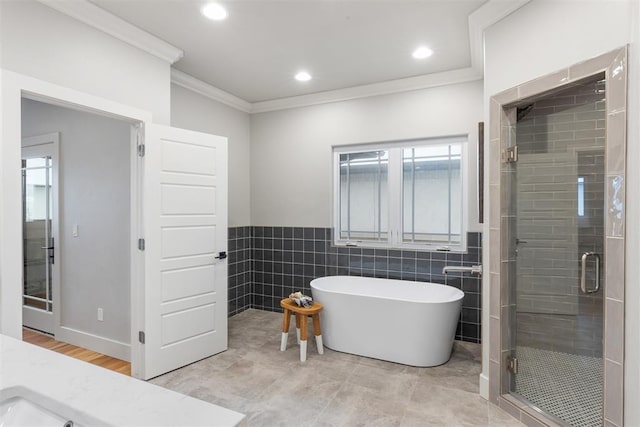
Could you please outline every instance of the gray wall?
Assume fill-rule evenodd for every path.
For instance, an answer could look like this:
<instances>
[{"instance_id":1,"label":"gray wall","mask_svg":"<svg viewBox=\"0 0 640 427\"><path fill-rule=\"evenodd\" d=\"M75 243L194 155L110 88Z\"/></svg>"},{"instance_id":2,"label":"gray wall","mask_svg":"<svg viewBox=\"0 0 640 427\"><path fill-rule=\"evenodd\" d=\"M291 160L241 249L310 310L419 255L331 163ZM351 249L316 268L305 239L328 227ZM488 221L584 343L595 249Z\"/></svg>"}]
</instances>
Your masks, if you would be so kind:
<instances>
[{"instance_id":1,"label":"gray wall","mask_svg":"<svg viewBox=\"0 0 640 427\"><path fill-rule=\"evenodd\" d=\"M332 227L332 146L362 143L369 143L465 134L469 135L468 152L469 166L467 180L468 231L478 231L476 192L476 170L477 123L482 121L482 81L477 81L408 92L251 115L251 192L252 224L256 226Z\"/></svg>"},{"instance_id":2,"label":"gray wall","mask_svg":"<svg viewBox=\"0 0 640 427\"><path fill-rule=\"evenodd\" d=\"M24 99L22 106L22 133L24 137L60 132L59 177L60 262L61 280L61 324L67 327L124 343L130 343L130 284L129 275L130 253L129 246L130 240L130 126L124 122ZM104 322L97 321L97 307L104 308ZM72 237L72 228L75 223L79 228L79 237Z\"/></svg>"},{"instance_id":3,"label":"gray wall","mask_svg":"<svg viewBox=\"0 0 640 427\"><path fill-rule=\"evenodd\" d=\"M228 208L229 227L250 226L250 123L249 114L242 112L183 88L172 83L171 88L171 126L224 136L228 138L229 177Z\"/></svg>"}]
</instances>

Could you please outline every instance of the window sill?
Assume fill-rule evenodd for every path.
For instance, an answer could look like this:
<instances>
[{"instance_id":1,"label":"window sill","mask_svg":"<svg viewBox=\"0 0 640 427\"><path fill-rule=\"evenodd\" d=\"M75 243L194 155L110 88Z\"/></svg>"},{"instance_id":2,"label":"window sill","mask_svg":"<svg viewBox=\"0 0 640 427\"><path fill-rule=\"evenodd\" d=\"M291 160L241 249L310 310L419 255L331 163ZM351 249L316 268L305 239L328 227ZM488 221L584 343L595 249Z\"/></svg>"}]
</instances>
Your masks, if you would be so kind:
<instances>
[{"instance_id":1,"label":"window sill","mask_svg":"<svg viewBox=\"0 0 640 427\"><path fill-rule=\"evenodd\" d=\"M361 241L356 242L334 241L334 246L339 247L369 249L398 250L402 250L422 252L447 253L455 253L464 254L468 253L468 249L464 246L448 246L447 249L441 249L445 246L431 245L409 244L395 245L384 243L380 243Z\"/></svg>"}]
</instances>

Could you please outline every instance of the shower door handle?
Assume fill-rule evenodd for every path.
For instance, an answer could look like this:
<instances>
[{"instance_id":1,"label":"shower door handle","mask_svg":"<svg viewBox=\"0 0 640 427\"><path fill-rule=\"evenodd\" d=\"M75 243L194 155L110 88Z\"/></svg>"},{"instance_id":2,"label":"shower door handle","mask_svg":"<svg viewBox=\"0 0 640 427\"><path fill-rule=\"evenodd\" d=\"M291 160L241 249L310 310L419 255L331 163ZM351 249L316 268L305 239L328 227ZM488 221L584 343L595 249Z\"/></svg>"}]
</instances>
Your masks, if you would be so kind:
<instances>
[{"instance_id":1,"label":"shower door handle","mask_svg":"<svg viewBox=\"0 0 640 427\"><path fill-rule=\"evenodd\" d=\"M580 283L582 292L586 294L590 294L598 292L600 288L600 257L598 253L592 252L585 252L581 258L581 276ZM586 275L587 261L590 256L593 256L595 259L595 286L592 290L587 290L586 283Z\"/></svg>"}]
</instances>

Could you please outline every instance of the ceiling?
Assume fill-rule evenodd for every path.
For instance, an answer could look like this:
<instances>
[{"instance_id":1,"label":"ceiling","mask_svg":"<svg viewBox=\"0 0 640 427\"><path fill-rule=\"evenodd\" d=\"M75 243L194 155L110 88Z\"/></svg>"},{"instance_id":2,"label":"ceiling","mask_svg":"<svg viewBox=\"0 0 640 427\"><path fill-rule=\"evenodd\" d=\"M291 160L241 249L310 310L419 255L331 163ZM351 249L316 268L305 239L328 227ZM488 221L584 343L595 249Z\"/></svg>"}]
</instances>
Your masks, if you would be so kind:
<instances>
[{"instance_id":1,"label":"ceiling","mask_svg":"<svg viewBox=\"0 0 640 427\"><path fill-rule=\"evenodd\" d=\"M251 0L220 1L227 9L229 16L225 21L210 21L199 12L206 1L182 0L91 0L99 7L183 50L185 56L172 66L202 81L250 102L258 102L345 88L470 67L471 63L468 15L484 4L487 0L356 0L352 1L330 0ZM415 60L410 54L419 45L426 45L435 52L429 59ZM314 78L308 82L298 82L292 76L301 69L307 70Z\"/></svg>"}]
</instances>

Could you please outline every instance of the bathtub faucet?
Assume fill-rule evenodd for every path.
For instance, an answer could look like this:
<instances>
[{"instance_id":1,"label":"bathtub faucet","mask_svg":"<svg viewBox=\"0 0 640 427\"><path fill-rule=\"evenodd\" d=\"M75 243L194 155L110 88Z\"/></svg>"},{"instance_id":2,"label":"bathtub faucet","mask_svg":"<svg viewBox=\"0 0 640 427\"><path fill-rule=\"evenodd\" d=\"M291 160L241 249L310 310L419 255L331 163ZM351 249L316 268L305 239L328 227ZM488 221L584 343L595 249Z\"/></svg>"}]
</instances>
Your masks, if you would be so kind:
<instances>
[{"instance_id":1,"label":"bathtub faucet","mask_svg":"<svg viewBox=\"0 0 640 427\"><path fill-rule=\"evenodd\" d=\"M445 266L443 269L443 274L447 274L453 272L458 272L469 273L475 275L482 276L482 265L475 265L470 267L460 266Z\"/></svg>"}]
</instances>

